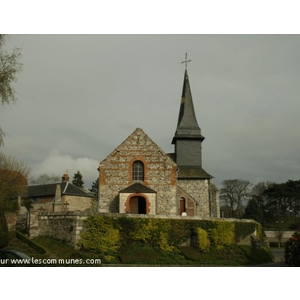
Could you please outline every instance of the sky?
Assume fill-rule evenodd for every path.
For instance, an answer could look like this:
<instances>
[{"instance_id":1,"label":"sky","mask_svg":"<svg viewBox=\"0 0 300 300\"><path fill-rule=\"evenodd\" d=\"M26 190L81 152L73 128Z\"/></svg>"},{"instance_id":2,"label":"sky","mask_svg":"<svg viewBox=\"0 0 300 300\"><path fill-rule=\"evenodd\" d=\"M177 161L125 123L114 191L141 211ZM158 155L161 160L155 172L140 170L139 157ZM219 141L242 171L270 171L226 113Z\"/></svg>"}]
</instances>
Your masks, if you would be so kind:
<instances>
[{"instance_id":1,"label":"sky","mask_svg":"<svg viewBox=\"0 0 300 300\"><path fill-rule=\"evenodd\" d=\"M142 128L149 137L168 154L175 150L171 142L176 129L183 83L185 52L191 61L188 65L188 71L195 110L199 126L205 139L202 145L203 168L214 177L214 181L220 189L223 180L232 179L248 180L254 184L264 181L283 182L289 180L299 180L300 166L300 140L299 136L300 88L300 35L293 35L167 34L93 34L85 35L70 34L62 35L24 34L18 35L12 34L7 42L7 50L17 47L21 47L23 70L14 86L19 101L14 104L0 108L0 126L6 132L5 145L1 150L30 166L32 178L45 174L60 176L67 171L71 177L79 170L88 189L97 178L99 163L105 158L137 128Z\"/></svg>"},{"instance_id":2,"label":"sky","mask_svg":"<svg viewBox=\"0 0 300 300\"><path fill-rule=\"evenodd\" d=\"M223 180L238 178L256 183L262 181L284 182L289 179L299 180L299 105L299 69L300 43L298 35L276 35L281 34L299 33L299 3L293 0L279 1L246 1L228 0L198 1L188 0L184 2L163 0L141 1L133 0L125 1L42 1L31 0L27 1L7 1L1 4L0 28L2 32L13 34L7 44L7 48L22 47L23 72L19 74L15 87L18 97L17 104L0 108L0 127L6 132L5 147L0 150L30 165L32 177L45 173L60 176L67 170L70 176L80 169L87 189L98 176L97 168L100 162L139 126L166 152L173 152L172 139L176 129L183 81L185 51L192 61L187 65L197 119L205 139L202 145L204 169L214 176L214 181L220 189ZM181 267L179 276L187 279L189 284L195 277L210 288L215 287L216 270L207 268L203 274L196 267L192 277L190 268L183 277ZM127 283L121 269L116 270L106 270L101 279L102 286L115 288L115 281ZM235 268L218 268L220 289L213 291L222 295L232 278ZM253 276L264 285L265 274L277 282L279 278L275 272L258 272L254 269L239 268L238 272L245 271L245 276ZM166 278L175 279L174 267L171 274L140 268L138 272L145 271L139 278L144 281L150 271L165 286ZM99 270L95 268L96 276L89 276L88 289L82 289L85 294L95 292L90 286L99 286ZM67 275L62 278L78 279L77 273L65 268ZM194 289L183 289L184 297L193 296ZM275 289L277 297L280 292L286 296L287 289ZM178 298L178 289L164 289L168 296L175 290ZM68 297L73 290L78 299L78 289L67 289ZM294 276L286 269L289 285ZM123 288L113 290L123 296ZM56 278L61 274L65 275L60 268L60 273L53 274ZM92 278L97 278L97 284L90 283ZM262 289L270 296L271 290ZM125 269L127 278L130 270ZM59 35L42 35L46 33ZM143 288L143 284L135 286Z\"/></svg>"}]
</instances>

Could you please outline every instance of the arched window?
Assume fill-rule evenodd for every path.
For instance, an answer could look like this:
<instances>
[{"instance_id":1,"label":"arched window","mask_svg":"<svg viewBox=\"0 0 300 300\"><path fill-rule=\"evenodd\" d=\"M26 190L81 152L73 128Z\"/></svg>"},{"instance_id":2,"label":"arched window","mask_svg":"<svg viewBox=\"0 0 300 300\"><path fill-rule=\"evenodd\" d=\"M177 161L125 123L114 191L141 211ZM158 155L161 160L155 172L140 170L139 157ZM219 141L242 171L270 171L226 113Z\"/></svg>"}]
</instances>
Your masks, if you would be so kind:
<instances>
[{"instance_id":1,"label":"arched window","mask_svg":"<svg viewBox=\"0 0 300 300\"><path fill-rule=\"evenodd\" d=\"M144 181L144 165L142 161L135 161L133 164L132 180L133 179L135 181Z\"/></svg>"}]
</instances>

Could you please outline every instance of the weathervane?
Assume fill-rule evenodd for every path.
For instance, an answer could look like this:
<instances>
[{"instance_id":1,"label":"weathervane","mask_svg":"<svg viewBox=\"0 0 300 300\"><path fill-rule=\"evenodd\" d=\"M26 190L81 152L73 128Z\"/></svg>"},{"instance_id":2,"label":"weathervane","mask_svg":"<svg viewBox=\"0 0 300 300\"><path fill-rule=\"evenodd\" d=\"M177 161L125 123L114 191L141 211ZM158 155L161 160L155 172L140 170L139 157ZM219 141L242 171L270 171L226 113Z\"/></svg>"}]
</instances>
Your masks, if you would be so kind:
<instances>
[{"instance_id":1,"label":"weathervane","mask_svg":"<svg viewBox=\"0 0 300 300\"><path fill-rule=\"evenodd\" d=\"M187 53L185 53L185 60L180 63L185 63L185 70L187 70L187 64L192 61L190 60L188 60L187 57Z\"/></svg>"}]
</instances>

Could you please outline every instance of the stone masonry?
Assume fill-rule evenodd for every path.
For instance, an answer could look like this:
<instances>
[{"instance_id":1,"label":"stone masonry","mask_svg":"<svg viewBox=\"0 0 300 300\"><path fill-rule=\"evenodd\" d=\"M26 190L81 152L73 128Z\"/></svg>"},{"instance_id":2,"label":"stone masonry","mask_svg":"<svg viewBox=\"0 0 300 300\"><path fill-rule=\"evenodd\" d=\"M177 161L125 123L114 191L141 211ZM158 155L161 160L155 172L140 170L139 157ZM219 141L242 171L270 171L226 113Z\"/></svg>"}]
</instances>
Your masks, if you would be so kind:
<instances>
[{"instance_id":1,"label":"stone masonry","mask_svg":"<svg viewBox=\"0 0 300 300\"><path fill-rule=\"evenodd\" d=\"M142 129L138 128L119 146L105 159L100 164L99 170L100 175L99 212L125 213L124 209L125 203L119 205L119 192L123 189L136 182L132 179L132 169L134 161L141 161L144 165L144 179L142 184L152 189L156 192L156 204L152 203L149 208L149 214L175 215L177 211L176 194L177 196L176 175L177 165L169 156L146 135Z\"/></svg>"}]
</instances>

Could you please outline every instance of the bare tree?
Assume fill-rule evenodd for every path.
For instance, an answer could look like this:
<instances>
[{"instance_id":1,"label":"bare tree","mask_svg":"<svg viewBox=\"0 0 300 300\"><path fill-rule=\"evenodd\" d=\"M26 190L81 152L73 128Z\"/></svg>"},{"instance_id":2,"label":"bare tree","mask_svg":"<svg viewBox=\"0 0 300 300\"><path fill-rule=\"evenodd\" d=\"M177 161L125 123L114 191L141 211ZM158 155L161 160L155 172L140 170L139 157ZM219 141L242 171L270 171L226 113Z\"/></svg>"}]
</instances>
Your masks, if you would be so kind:
<instances>
[{"instance_id":1,"label":"bare tree","mask_svg":"<svg viewBox=\"0 0 300 300\"><path fill-rule=\"evenodd\" d=\"M19 61L20 57L21 57L21 53L19 48L14 48L11 54L7 53L4 49L4 45L6 41L6 35L0 34L0 103L2 107L6 104L9 104L17 100L16 94L14 89L12 83L16 81L17 79L16 75L22 70L22 65ZM0 127L0 147L3 143L4 132Z\"/></svg>"},{"instance_id":2,"label":"bare tree","mask_svg":"<svg viewBox=\"0 0 300 300\"><path fill-rule=\"evenodd\" d=\"M37 177L38 178L32 178L34 179L30 180L30 183L34 185L43 184L57 183L61 181L61 180L60 176L57 176L53 174L51 175L46 174L42 174Z\"/></svg>"},{"instance_id":3,"label":"bare tree","mask_svg":"<svg viewBox=\"0 0 300 300\"><path fill-rule=\"evenodd\" d=\"M24 164L19 162L15 159L11 157L6 156L0 152L0 248L5 247L8 243L8 230L5 216L5 212L9 211L12 207L11 203L14 199L23 194L26 190L27 180L29 169Z\"/></svg>"},{"instance_id":4,"label":"bare tree","mask_svg":"<svg viewBox=\"0 0 300 300\"><path fill-rule=\"evenodd\" d=\"M225 180L222 182L223 186L220 190L220 195L222 207L229 213L226 217L241 218L245 207L246 206L250 196L250 188L252 184L248 181L239 179L234 179L232 180Z\"/></svg>"},{"instance_id":5,"label":"bare tree","mask_svg":"<svg viewBox=\"0 0 300 300\"><path fill-rule=\"evenodd\" d=\"M26 188L27 184L27 181L29 173L29 168L23 163L17 161L14 157L10 157L5 155L0 152L0 205L5 208L5 201L7 201L18 196L21 196Z\"/></svg>"}]
</instances>

